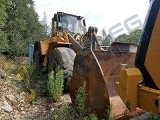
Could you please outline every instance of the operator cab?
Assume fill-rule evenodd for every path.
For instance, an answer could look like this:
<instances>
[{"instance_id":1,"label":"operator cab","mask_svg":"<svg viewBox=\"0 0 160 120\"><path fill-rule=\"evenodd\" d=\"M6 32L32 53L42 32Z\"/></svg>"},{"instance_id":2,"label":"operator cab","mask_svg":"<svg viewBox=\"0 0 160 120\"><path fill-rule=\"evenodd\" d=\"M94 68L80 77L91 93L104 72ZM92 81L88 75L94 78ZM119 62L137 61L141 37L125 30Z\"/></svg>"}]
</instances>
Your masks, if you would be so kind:
<instances>
[{"instance_id":1,"label":"operator cab","mask_svg":"<svg viewBox=\"0 0 160 120\"><path fill-rule=\"evenodd\" d=\"M64 31L68 33L75 34L81 34L81 35L86 33L86 25L84 17L80 16L78 16L62 12L57 12L52 19L52 36L54 36L56 31Z\"/></svg>"}]
</instances>

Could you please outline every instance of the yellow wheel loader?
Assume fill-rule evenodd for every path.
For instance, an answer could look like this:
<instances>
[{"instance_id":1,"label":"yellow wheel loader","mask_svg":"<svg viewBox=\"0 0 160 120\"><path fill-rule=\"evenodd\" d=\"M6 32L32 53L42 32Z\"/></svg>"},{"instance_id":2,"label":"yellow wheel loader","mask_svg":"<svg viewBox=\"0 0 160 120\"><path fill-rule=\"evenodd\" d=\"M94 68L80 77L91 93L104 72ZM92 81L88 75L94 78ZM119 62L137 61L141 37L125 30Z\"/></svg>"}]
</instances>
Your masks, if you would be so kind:
<instances>
[{"instance_id":1,"label":"yellow wheel loader","mask_svg":"<svg viewBox=\"0 0 160 120\"><path fill-rule=\"evenodd\" d=\"M53 70L56 73L58 69L62 68L64 73L64 90L68 90L68 81L70 81L71 80L74 62L74 59L76 55L77 54L84 51L83 50L92 48L95 49L99 48L99 43L97 38L96 35L98 29L95 27L89 27L88 32L86 30L86 25L84 17L66 13L62 12L57 12L52 19L52 36L48 39L35 42L34 47L33 60L33 65L35 66L36 70L45 73L49 72ZM92 41L90 40L93 39Z\"/></svg>"},{"instance_id":2,"label":"yellow wheel loader","mask_svg":"<svg viewBox=\"0 0 160 120\"><path fill-rule=\"evenodd\" d=\"M40 41L35 42L34 48L33 63L36 68L36 70L44 72L49 72L52 70L56 71L61 67L64 71L64 90L69 90L70 95L73 103L75 106L76 92L82 85L86 84L86 90L87 98L85 102L86 108L90 108L92 112L96 114L99 118L103 118L105 116L104 113L108 108L112 104L115 109L113 109L113 113L117 116L120 116L124 110L125 105L118 94L117 94L116 90L114 86L119 77L120 70L122 65L127 64L127 68L134 67L134 61L137 49L137 44L115 42L106 50L102 50L96 35L98 28L90 26L86 32L86 27L85 20L83 17L61 12L57 12L54 16L52 20L52 37L48 39Z\"/></svg>"},{"instance_id":3,"label":"yellow wheel loader","mask_svg":"<svg viewBox=\"0 0 160 120\"><path fill-rule=\"evenodd\" d=\"M160 0L151 0L149 10L142 31L139 45L128 43L113 43L107 51L87 50L81 52L77 54L74 61L73 74L70 83L69 89L72 101L75 106L76 104L76 91L85 84L85 89L87 96L85 103L85 107L91 109L90 113L91 112L96 114L100 118L105 118L106 112L112 106L111 114L117 119L122 119L123 116L131 117L145 111L151 112L159 114L160 112L160 57Z\"/></svg>"}]
</instances>

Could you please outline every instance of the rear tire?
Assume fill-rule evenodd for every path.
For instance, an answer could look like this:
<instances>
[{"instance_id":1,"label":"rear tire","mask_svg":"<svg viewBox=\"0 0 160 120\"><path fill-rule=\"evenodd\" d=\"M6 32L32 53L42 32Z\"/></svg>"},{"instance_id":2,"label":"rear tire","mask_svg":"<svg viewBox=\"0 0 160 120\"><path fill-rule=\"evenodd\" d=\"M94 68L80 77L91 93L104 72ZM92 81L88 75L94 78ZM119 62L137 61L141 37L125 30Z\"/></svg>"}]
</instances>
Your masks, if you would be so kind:
<instances>
[{"instance_id":1,"label":"rear tire","mask_svg":"<svg viewBox=\"0 0 160 120\"><path fill-rule=\"evenodd\" d=\"M71 80L73 69L74 61L76 54L72 49L64 47L57 47L59 48L55 48L50 54L48 60L48 66L49 72L53 70L53 71L57 72L58 69L63 69L64 79L64 90L66 93L69 89L69 81Z\"/></svg>"}]
</instances>

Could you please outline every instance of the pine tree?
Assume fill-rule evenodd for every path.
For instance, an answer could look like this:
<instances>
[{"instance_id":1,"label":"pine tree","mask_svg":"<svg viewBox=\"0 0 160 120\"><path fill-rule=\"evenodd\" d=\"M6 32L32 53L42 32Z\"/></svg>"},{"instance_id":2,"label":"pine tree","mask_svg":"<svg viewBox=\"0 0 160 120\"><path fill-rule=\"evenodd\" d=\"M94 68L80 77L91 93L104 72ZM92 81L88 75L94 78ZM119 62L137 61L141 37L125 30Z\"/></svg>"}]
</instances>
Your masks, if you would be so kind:
<instances>
[{"instance_id":1,"label":"pine tree","mask_svg":"<svg viewBox=\"0 0 160 120\"><path fill-rule=\"evenodd\" d=\"M6 38L6 34L4 30L5 24L7 18L6 7L6 3L9 1L5 0L0 0L0 51L3 52L7 49L8 45L7 39Z\"/></svg>"},{"instance_id":2,"label":"pine tree","mask_svg":"<svg viewBox=\"0 0 160 120\"><path fill-rule=\"evenodd\" d=\"M47 34L43 32L44 30L44 26L40 23L38 19L38 15L35 10L34 8L34 4L33 0L9 0L9 2L6 7L7 8L6 11L8 15L8 17L6 21L6 25L5 29L7 32L7 36L9 47L9 53L18 56L27 55L28 53L28 47L30 44L34 44L35 41L40 40L41 40L47 37Z\"/></svg>"}]
</instances>

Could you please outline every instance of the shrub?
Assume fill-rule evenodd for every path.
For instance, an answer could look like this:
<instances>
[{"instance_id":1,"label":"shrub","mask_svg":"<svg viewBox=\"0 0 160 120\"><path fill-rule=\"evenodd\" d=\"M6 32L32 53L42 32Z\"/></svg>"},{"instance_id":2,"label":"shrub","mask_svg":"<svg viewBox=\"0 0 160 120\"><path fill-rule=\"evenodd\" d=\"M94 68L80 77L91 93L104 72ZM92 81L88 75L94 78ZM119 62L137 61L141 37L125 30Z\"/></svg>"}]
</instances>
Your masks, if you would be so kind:
<instances>
[{"instance_id":1,"label":"shrub","mask_svg":"<svg viewBox=\"0 0 160 120\"><path fill-rule=\"evenodd\" d=\"M98 120L97 116L95 114L91 114L87 116L86 117L86 113L90 112L90 110L88 107L87 109L85 105L86 95L87 97L86 90L86 83L84 83L83 86L78 89L76 93L76 111L77 111L79 115L79 119L82 120Z\"/></svg>"},{"instance_id":2,"label":"shrub","mask_svg":"<svg viewBox=\"0 0 160 120\"><path fill-rule=\"evenodd\" d=\"M146 120L160 120L160 116L153 113L148 113Z\"/></svg>"},{"instance_id":3,"label":"shrub","mask_svg":"<svg viewBox=\"0 0 160 120\"><path fill-rule=\"evenodd\" d=\"M54 73L52 70L48 75L48 80L49 78L48 83L48 87L49 93L52 99L56 101L59 100L62 95L63 91L63 85L64 87L63 83L64 84L63 74L63 70L59 70L54 77Z\"/></svg>"},{"instance_id":4,"label":"shrub","mask_svg":"<svg viewBox=\"0 0 160 120\"><path fill-rule=\"evenodd\" d=\"M71 105L64 103L66 104L61 104L60 106L56 107L55 108L52 114L51 119L52 120L77 120L76 117L75 112Z\"/></svg>"},{"instance_id":5,"label":"shrub","mask_svg":"<svg viewBox=\"0 0 160 120\"><path fill-rule=\"evenodd\" d=\"M115 120L115 116L116 115L112 114L113 108L112 103L107 107L105 116L107 120Z\"/></svg>"},{"instance_id":6,"label":"shrub","mask_svg":"<svg viewBox=\"0 0 160 120\"><path fill-rule=\"evenodd\" d=\"M98 120L97 116L94 114L90 114L90 115L83 118L81 119L84 120Z\"/></svg>"},{"instance_id":7,"label":"shrub","mask_svg":"<svg viewBox=\"0 0 160 120\"><path fill-rule=\"evenodd\" d=\"M18 81L23 81L24 83L24 87L26 88L30 88L30 82L34 77L35 76L33 70L34 72L34 70L33 66L26 65L22 65L20 66L16 66L18 67L14 70L17 72L16 75L17 73L16 78Z\"/></svg>"},{"instance_id":8,"label":"shrub","mask_svg":"<svg viewBox=\"0 0 160 120\"><path fill-rule=\"evenodd\" d=\"M77 91L76 94L76 110L78 113L81 119L83 116L85 116L85 114L87 111L85 108L86 93L86 91L85 93L86 85L85 83L82 88L81 86Z\"/></svg>"}]
</instances>

